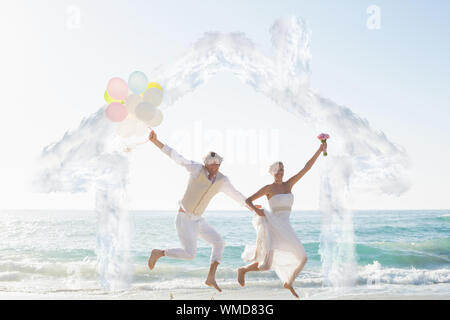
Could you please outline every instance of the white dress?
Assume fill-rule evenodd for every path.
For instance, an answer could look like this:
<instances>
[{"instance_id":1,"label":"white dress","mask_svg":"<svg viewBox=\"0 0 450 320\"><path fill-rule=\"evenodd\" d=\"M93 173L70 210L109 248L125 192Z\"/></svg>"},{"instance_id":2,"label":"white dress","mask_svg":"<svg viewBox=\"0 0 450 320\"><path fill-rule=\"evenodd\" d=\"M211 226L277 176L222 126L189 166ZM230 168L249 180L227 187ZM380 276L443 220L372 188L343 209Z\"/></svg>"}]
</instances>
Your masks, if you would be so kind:
<instances>
[{"instance_id":1,"label":"white dress","mask_svg":"<svg viewBox=\"0 0 450 320\"><path fill-rule=\"evenodd\" d=\"M306 252L290 223L290 214L294 198L291 192L286 194L276 194L269 199L269 203L271 211L264 209L265 216L260 216L255 214L252 221L257 233L256 245L246 245L244 251L241 256L244 261L249 262L258 262L258 270L274 270L282 282L292 285L296 276L296 270L301 263L306 257Z\"/></svg>"}]
</instances>

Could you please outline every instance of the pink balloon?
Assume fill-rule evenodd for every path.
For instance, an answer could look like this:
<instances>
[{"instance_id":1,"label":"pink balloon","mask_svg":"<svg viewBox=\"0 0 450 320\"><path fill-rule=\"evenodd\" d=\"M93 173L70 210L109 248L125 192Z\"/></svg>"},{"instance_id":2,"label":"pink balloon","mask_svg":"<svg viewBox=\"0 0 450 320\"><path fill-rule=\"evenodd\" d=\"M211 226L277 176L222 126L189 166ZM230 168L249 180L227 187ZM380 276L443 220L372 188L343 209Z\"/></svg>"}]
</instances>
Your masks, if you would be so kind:
<instances>
[{"instance_id":1,"label":"pink balloon","mask_svg":"<svg viewBox=\"0 0 450 320\"><path fill-rule=\"evenodd\" d=\"M110 97L117 100L123 100L127 98L128 94L128 87L127 83L123 79L116 77L111 79L110 79L107 85L107 91Z\"/></svg>"},{"instance_id":2,"label":"pink balloon","mask_svg":"<svg viewBox=\"0 0 450 320\"><path fill-rule=\"evenodd\" d=\"M128 114L127 110L125 106L119 103L115 102L112 103L107 106L106 111L106 115L111 121L116 122L120 122L124 120L127 116Z\"/></svg>"}]
</instances>

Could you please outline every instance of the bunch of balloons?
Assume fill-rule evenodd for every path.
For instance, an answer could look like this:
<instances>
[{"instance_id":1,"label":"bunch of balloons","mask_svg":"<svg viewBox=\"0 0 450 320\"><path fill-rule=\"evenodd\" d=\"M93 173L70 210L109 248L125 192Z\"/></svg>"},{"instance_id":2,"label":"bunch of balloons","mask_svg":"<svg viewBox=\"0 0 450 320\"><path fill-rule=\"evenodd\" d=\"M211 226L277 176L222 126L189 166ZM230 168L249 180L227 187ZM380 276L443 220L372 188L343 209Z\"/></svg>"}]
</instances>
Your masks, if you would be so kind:
<instances>
[{"instance_id":1,"label":"bunch of balloons","mask_svg":"<svg viewBox=\"0 0 450 320\"><path fill-rule=\"evenodd\" d=\"M146 135L148 127L155 127L161 124L163 117L161 110L157 107L161 104L163 96L163 89L160 84L153 82L148 82L147 76L142 71L135 71L129 76L128 83L121 78L115 77L109 80L104 96L105 101L109 104L106 110L106 115L111 121L119 123L118 129L118 133L125 137L135 135Z\"/></svg>"}]
</instances>

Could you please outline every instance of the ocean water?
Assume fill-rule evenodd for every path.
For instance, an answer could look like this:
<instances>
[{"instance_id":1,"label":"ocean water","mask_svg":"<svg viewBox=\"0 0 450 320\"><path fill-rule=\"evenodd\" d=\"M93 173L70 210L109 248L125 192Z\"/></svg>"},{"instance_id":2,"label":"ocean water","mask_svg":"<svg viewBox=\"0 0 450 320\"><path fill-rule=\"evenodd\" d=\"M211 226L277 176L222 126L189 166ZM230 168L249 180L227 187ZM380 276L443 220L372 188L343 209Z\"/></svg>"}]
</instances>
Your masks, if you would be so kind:
<instances>
[{"instance_id":1,"label":"ocean water","mask_svg":"<svg viewBox=\"0 0 450 320\"><path fill-rule=\"evenodd\" d=\"M0 211L0 292L45 294L59 292L76 292L81 295L102 292L96 256L98 222L96 212L86 211ZM358 266L357 284L353 287L345 289L346 294L395 293L403 295L416 294L437 294L450 296L450 210L409 210L405 211L353 211L355 254ZM176 211L129 211L130 232L129 237L130 242L129 263L133 275L128 288L121 293L125 296L140 292L144 298L146 293L164 290L194 290L205 287L203 283L208 270L211 247L199 238L196 258L190 261L162 258L152 272L147 269L147 261L151 249L179 246L174 222ZM244 264L240 256L245 245L255 241L255 232L251 223L252 214L247 211L237 212L206 212L205 218L223 237L226 243L223 259L216 276L220 285L237 288L235 269ZM295 282L295 288L308 290L312 294L326 291L321 272L321 258L319 254L320 211L294 211L291 215L291 222L306 250L309 259L304 269ZM274 271L247 274L247 286L274 291L282 286ZM336 288L329 288L336 294Z\"/></svg>"}]
</instances>

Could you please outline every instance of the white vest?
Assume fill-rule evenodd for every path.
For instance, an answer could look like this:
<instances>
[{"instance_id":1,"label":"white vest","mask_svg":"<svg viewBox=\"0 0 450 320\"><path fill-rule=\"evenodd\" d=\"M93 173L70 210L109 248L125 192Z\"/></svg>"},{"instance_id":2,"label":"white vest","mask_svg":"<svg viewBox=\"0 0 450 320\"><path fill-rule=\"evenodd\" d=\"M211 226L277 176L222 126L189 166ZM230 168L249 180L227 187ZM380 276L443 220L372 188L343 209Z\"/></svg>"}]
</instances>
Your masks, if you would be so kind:
<instances>
[{"instance_id":1,"label":"white vest","mask_svg":"<svg viewBox=\"0 0 450 320\"><path fill-rule=\"evenodd\" d=\"M180 200L185 210L196 215L202 215L210 201L219 191L224 181L225 176L219 172L216 174L216 178L213 184L208 178L208 172L206 167L202 167L201 171L196 178L190 180L182 200Z\"/></svg>"}]
</instances>

